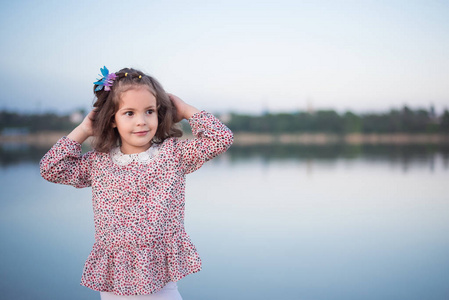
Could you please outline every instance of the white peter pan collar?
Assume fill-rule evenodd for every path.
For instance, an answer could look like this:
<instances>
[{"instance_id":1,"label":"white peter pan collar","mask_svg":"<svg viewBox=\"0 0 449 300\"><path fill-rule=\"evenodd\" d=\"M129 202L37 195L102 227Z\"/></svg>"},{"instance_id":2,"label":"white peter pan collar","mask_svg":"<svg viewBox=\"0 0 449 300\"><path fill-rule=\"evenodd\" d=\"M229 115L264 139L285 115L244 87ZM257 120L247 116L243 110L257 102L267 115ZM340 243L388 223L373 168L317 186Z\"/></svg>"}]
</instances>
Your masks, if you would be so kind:
<instances>
[{"instance_id":1,"label":"white peter pan collar","mask_svg":"<svg viewBox=\"0 0 449 300\"><path fill-rule=\"evenodd\" d=\"M117 147L111 150L110 155L113 162L118 165L123 166L127 165L134 161L139 163L146 164L150 163L154 157L158 154L160 148L160 144L153 144L150 148L145 151L140 153L130 154L125 154L121 152L120 147Z\"/></svg>"}]
</instances>

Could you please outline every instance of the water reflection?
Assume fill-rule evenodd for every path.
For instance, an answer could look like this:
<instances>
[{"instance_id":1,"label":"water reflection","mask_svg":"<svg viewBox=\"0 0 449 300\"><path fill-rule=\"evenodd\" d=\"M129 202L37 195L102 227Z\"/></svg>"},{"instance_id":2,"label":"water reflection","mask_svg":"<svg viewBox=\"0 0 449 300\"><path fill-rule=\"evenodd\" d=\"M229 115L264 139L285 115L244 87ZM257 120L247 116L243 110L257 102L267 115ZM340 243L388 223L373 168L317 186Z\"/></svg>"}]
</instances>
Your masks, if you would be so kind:
<instances>
[{"instance_id":1,"label":"water reflection","mask_svg":"<svg viewBox=\"0 0 449 300\"><path fill-rule=\"evenodd\" d=\"M45 153L48 151L50 147L41 147L27 144L23 143L4 143L0 145L0 167L6 167L15 165L21 163L38 163ZM85 151L89 150L86 147Z\"/></svg>"},{"instance_id":2,"label":"water reflection","mask_svg":"<svg viewBox=\"0 0 449 300\"><path fill-rule=\"evenodd\" d=\"M333 144L331 145L287 145L241 146L235 145L226 153L231 163L238 163L242 160L258 158L265 162L276 160L304 160L310 162L312 160L329 161L333 161L340 158L349 159L355 159L362 158L369 161L386 161L392 164L400 164L406 172L412 164L428 165L430 169L434 169L435 159L442 159L442 165L445 169L449 168L449 145L363 145ZM4 167L22 162L39 162L43 155L48 151L49 147L40 147L24 144L2 144L0 147L0 166ZM86 146L84 152L90 149Z\"/></svg>"},{"instance_id":3,"label":"water reflection","mask_svg":"<svg viewBox=\"0 0 449 300\"><path fill-rule=\"evenodd\" d=\"M201 170L188 175L186 213L186 227L199 251L205 267L201 272L182 279L179 284L184 300L267 299L366 300L385 299L412 300L431 299L446 300L449 290L449 241L448 237L449 223L448 148L444 146L352 146L348 145L241 147L234 145L229 152L205 165ZM40 176L37 163L48 149L16 144L0 147L2 194L0 204L0 239L5 246L1 248L0 289L4 299L60 299L99 299L98 293L78 285L84 261L91 249L94 233L90 189L78 189L46 182Z\"/></svg>"},{"instance_id":4,"label":"water reflection","mask_svg":"<svg viewBox=\"0 0 449 300\"><path fill-rule=\"evenodd\" d=\"M267 160L272 159L288 159L293 158L304 159L308 158L327 159L332 160L338 158L356 158L362 156L372 159L379 159L396 160L400 158L407 157L407 159L421 159L430 157L440 152L446 159L449 159L449 145L361 145L339 144L333 144L331 145L276 145L254 146L242 146L234 145L232 148L232 157L235 159L243 159L250 157L258 156Z\"/></svg>"}]
</instances>

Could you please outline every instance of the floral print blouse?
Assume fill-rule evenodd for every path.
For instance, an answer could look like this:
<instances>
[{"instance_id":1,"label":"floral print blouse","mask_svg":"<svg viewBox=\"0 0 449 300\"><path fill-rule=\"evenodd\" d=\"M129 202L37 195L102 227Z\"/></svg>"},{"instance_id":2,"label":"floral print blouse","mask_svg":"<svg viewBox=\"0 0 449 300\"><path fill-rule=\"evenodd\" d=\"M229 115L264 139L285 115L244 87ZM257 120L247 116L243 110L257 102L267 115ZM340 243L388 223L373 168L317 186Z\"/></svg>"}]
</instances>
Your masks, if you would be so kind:
<instances>
[{"instance_id":1,"label":"floral print blouse","mask_svg":"<svg viewBox=\"0 0 449 300\"><path fill-rule=\"evenodd\" d=\"M117 148L108 153L93 151L81 155L81 144L66 137L61 138L40 161L41 174L46 180L56 183L71 185L77 188L92 187L92 199L95 229L95 242L92 250L85 263L81 284L94 290L112 292L118 295L138 295L149 294L159 291L168 281L178 281L184 276L201 270L201 260L184 227L185 183L185 175L198 169L205 162L226 151L233 142L233 134L228 128L210 113L203 111L192 116L189 120L195 138L188 140L169 138L159 145L155 144L146 151L138 154L125 155Z\"/></svg>"}]
</instances>

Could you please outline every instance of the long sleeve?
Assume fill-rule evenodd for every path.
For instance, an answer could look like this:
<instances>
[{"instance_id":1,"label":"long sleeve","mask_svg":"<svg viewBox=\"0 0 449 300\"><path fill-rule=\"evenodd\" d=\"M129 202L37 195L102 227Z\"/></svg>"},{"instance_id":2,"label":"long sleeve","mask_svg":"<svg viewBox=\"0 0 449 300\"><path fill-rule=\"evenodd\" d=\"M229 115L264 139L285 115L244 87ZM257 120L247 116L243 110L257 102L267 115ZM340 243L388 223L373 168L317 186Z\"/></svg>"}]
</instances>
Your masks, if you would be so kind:
<instances>
[{"instance_id":1,"label":"long sleeve","mask_svg":"<svg viewBox=\"0 0 449 300\"><path fill-rule=\"evenodd\" d=\"M181 167L185 173L190 173L198 169L207 161L226 151L233 144L233 134L230 129L226 127L223 123L211 114L204 111L195 114L188 120L195 138L194 139L186 140L180 142L181 162Z\"/></svg>"},{"instance_id":2,"label":"long sleeve","mask_svg":"<svg viewBox=\"0 0 449 300\"><path fill-rule=\"evenodd\" d=\"M90 158L94 152L89 152L83 155L81 153L81 145L77 142L63 136L44 156L40 162L40 172L42 177L50 182L71 185L77 188L81 188L91 186L91 167L92 161Z\"/></svg>"}]
</instances>

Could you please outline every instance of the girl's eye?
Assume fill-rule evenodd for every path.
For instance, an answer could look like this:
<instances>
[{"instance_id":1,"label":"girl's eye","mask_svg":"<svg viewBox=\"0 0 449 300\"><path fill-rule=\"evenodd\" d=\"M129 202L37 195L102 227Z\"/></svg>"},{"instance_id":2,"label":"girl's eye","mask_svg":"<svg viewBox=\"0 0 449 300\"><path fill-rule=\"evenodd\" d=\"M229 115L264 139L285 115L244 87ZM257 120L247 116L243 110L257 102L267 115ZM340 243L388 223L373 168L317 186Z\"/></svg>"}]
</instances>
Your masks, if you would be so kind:
<instances>
[{"instance_id":1,"label":"girl's eye","mask_svg":"<svg viewBox=\"0 0 449 300\"><path fill-rule=\"evenodd\" d=\"M133 114L133 112L129 111L124 113L126 114L124 115L128 116L132 116Z\"/></svg>"},{"instance_id":2,"label":"girl's eye","mask_svg":"<svg viewBox=\"0 0 449 300\"><path fill-rule=\"evenodd\" d=\"M151 110L147 110L147 114L151 114L154 113L154 110L150 109Z\"/></svg>"}]
</instances>

